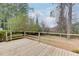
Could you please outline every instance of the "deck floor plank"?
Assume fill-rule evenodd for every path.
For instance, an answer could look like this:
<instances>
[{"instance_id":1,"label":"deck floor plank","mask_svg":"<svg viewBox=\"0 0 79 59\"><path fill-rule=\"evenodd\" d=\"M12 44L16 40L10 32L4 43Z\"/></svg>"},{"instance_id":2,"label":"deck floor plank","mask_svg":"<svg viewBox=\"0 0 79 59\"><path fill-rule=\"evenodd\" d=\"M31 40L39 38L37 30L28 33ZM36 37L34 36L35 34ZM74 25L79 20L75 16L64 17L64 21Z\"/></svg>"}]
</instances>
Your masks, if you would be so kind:
<instances>
[{"instance_id":1,"label":"deck floor plank","mask_svg":"<svg viewBox=\"0 0 79 59\"><path fill-rule=\"evenodd\" d=\"M9 55L14 56L78 56L78 54L72 52L59 48L52 46L42 43L40 43L36 41L35 41L28 39L25 38L17 40L6 42L4 42L0 43L0 55L5 56L11 56Z\"/></svg>"}]
</instances>

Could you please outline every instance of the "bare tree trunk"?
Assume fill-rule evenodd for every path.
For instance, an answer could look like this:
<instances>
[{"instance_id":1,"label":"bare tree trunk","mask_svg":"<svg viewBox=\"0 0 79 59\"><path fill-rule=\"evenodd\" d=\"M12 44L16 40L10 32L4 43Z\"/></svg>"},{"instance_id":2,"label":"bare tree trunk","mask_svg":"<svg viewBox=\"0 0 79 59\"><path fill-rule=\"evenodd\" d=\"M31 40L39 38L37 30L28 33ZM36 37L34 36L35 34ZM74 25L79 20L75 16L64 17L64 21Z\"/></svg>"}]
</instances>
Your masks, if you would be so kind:
<instances>
[{"instance_id":1,"label":"bare tree trunk","mask_svg":"<svg viewBox=\"0 0 79 59\"><path fill-rule=\"evenodd\" d=\"M66 4L62 3L60 5L60 12L58 25L59 29L58 28L59 32L64 32L65 32L65 27L64 29L65 25L65 18L64 13L65 9L65 5ZM63 30L64 30L64 31L63 31Z\"/></svg>"},{"instance_id":2,"label":"bare tree trunk","mask_svg":"<svg viewBox=\"0 0 79 59\"><path fill-rule=\"evenodd\" d=\"M67 26L67 34L71 34L72 32L72 3L69 3L68 5L68 9L69 9L68 13ZM70 35L67 35L67 38L70 39Z\"/></svg>"},{"instance_id":3,"label":"bare tree trunk","mask_svg":"<svg viewBox=\"0 0 79 59\"><path fill-rule=\"evenodd\" d=\"M64 33L71 34L72 33L72 3L68 3L68 4L62 3L60 4L59 8L60 8L60 11L59 12L61 14L59 15L58 30L59 30L59 32L64 32ZM67 8L68 8L67 15L66 16L64 16L66 10L65 10L66 5L67 5ZM67 35L67 38L70 39L70 35ZM69 17L67 18L67 17ZM68 15L68 16L67 16Z\"/></svg>"}]
</instances>

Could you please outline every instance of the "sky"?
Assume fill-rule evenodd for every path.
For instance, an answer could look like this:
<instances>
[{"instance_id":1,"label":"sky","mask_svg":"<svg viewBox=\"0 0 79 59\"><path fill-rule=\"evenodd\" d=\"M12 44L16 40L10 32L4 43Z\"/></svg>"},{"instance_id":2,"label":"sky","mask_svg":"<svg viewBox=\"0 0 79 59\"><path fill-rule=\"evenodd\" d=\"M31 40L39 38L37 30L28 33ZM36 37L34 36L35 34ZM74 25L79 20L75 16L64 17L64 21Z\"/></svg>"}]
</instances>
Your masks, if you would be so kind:
<instances>
[{"instance_id":1,"label":"sky","mask_svg":"<svg viewBox=\"0 0 79 59\"><path fill-rule=\"evenodd\" d=\"M34 15L38 14L39 16L39 21L40 23L43 22L47 25L46 26L51 28L56 26L57 25L56 20L56 18L54 17L50 17L50 11L54 10L56 8L57 4L43 3L30 3L29 6L30 8L34 8L35 12L34 13L31 11L29 11L29 16L33 18L37 17ZM76 11L73 13L76 13L77 18L79 15L79 5L77 4L73 7L73 11Z\"/></svg>"}]
</instances>

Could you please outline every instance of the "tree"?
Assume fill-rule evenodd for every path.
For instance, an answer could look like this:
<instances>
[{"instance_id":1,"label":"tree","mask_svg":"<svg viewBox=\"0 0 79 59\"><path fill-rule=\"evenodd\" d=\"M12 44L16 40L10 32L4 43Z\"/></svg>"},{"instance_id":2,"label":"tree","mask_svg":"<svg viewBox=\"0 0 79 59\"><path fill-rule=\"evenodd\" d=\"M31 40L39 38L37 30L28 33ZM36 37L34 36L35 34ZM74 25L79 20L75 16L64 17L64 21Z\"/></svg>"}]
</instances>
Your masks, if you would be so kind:
<instances>
[{"instance_id":1,"label":"tree","mask_svg":"<svg viewBox=\"0 0 79 59\"><path fill-rule=\"evenodd\" d=\"M0 19L2 23L1 26L3 29L7 29L7 24L6 24L8 19L12 17L13 17L14 13L15 13L14 8L15 10L15 4L5 3L1 3L0 6Z\"/></svg>"},{"instance_id":2,"label":"tree","mask_svg":"<svg viewBox=\"0 0 79 59\"><path fill-rule=\"evenodd\" d=\"M41 29L39 22L39 14L36 12L35 12L34 8L30 8L30 10L31 10L33 14L35 14L33 18L29 17L29 30L27 31L34 31L38 32L42 30Z\"/></svg>"},{"instance_id":3,"label":"tree","mask_svg":"<svg viewBox=\"0 0 79 59\"><path fill-rule=\"evenodd\" d=\"M26 31L28 27L27 23L28 25L28 4L24 4L18 3L20 4L13 4L15 5L15 9L12 11L15 11L15 13L13 13L13 17L9 18L8 22L8 26L9 30L14 31Z\"/></svg>"},{"instance_id":4,"label":"tree","mask_svg":"<svg viewBox=\"0 0 79 59\"><path fill-rule=\"evenodd\" d=\"M27 20L25 15L24 17L21 13L20 15L18 15L14 18L12 18L8 20L8 24L9 30L17 32L20 31L27 31L28 25L27 26L28 18Z\"/></svg>"},{"instance_id":5,"label":"tree","mask_svg":"<svg viewBox=\"0 0 79 59\"><path fill-rule=\"evenodd\" d=\"M73 7L72 3L69 3L68 5L68 9L69 9L68 13L67 26L67 34L71 34L72 32L72 5ZM70 39L70 35L67 35L67 38Z\"/></svg>"},{"instance_id":6,"label":"tree","mask_svg":"<svg viewBox=\"0 0 79 59\"><path fill-rule=\"evenodd\" d=\"M64 27L61 28L64 28L65 32L65 33L70 34L72 33L72 10L73 4L71 3L66 3L68 4L62 3L60 5L61 12L60 10L60 16L59 21L61 25L59 25ZM67 35L67 38L70 39L70 35ZM65 11L67 11L65 16L64 17ZM67 7L68 10L66 10ZM63 21L65 22L62 22ZM64 24L65 24L66 25L64 25Z\"/></svg>"},{"instance_id":7,"label":"tree","mask_svg":"<svg viewBox=\"0 0 79 59\"><path fill-rule=\"evenodd\" d=\"M42 20L41 24L42 26L42 32L46 31L45 30L45 24Z\"/></svg>"},{"instance_id":8,"label":"tree","mask_svg":"<svg viewBox=\"0 0 79 59\"><path fill-rule=\"evenodd\" d=\"M57 4L55 11L53 9L50 13L50 16L55 17L58 25L57 26L57 32L64 33L66 33L66 22L65 9L65 5L67 4L63 3L59 3L61 4Z\"/></svg>"},{"instance_id":9,"label":"tree","mask_svg":"<svg viewBox=\"0 0 79 59\"><path fill-rule=\"evenodd\" d=\"M64 33L66 32L65 28L66 30L66 17L64 15L65 9L65 5L66 4L62 3L60 4L59 5L59 10L60 8L59 13L59 21L57 22L58 24L58 28L59 32Z\"/></svg>"},{"instance_id":10,"label":"tree","mask_svg":"<svg viewBox=\"0 0 79 59\"><path fill-rule=\"evenodd\" d=\"M58 23L57 21L58 27L59 32L64 33L71 34L72 32L72 8L74 4L70 3L60 3L60 5L59 3L57 7L59 11L59 14L56 15L60 16L58 18ZM67 34L67 38L70 38L69 34L68 36Z\"/></svg>"},{"instance_id":11,"label":"tree","mask_svg":"<svg viewBox=\"0 0 79 59\"><path fill-rule=\"evenodd\" d=\"M30 19L29 23L28 27L29 25L29 27L28 31L32 31L39 32L41 31L41 29L40 25L38 21L38 18L35 19L37 19L35 23L33 18L32 20L30 17L29 21Z\"/></svg>"}]
</instances>

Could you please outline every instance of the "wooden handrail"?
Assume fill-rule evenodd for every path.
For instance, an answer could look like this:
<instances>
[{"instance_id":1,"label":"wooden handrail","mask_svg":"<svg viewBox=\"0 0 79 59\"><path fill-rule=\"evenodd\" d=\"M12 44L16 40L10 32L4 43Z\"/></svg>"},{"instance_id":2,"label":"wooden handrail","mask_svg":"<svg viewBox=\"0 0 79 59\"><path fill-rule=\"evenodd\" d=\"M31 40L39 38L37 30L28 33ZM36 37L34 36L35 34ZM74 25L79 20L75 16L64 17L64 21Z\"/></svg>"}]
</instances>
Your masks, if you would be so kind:
<instances>
[{"instance_id":1,"label":"wooden handrail","mask_svg":"<svg viewBox=\"0 0 79 59\"><path fill-rule=\"evenodd\" d=\"M66 35L75 36L79 36L79 34L69 34L63 33L59 33L47 32L38 32L32 31L34 32L30 31L25 31L22 33L24 37L26 34L27 33L38 33L38 41L40 41L40 35L43 34L50 34L55 35L59 35L61 39L62 34L63 35L68 36ZM12 40L13 34L12 33L14 32L10 32L10 40ZM6 40L8 40L7 36L8 37L7 32L6 31ZM20 32L22 32L21 30Z\"/></svg>"},{"instance_id":2,"label":"wooden handrail","mask_svg":"<svg viewBox=\"0 0 79 59\"><path fill-rule=\"evenodd\" d=\"M79 34L71 34L63 33L59 33L47 32L41 32L29 31L23 31L25 32L21 31L19 31L25 33L23 34L28 33L35 33L46 34L52 34L63 35L68 35L79 36Z\"/></svg>"},{"instance_id":3,"label":"wooden handrail","mask_svg":"<svg viewBox=\"0 0 79 59\"><path fill-rule=\"evenodd\" d=\"M68 35L79 36L79 34L71 34L63 33L59 33L47 32L41 32L40 33L47 34L53 34L64 35ZM27 31L29 33L38 33L40 32L37 32Z\"/></svg>"}]
</instances>

